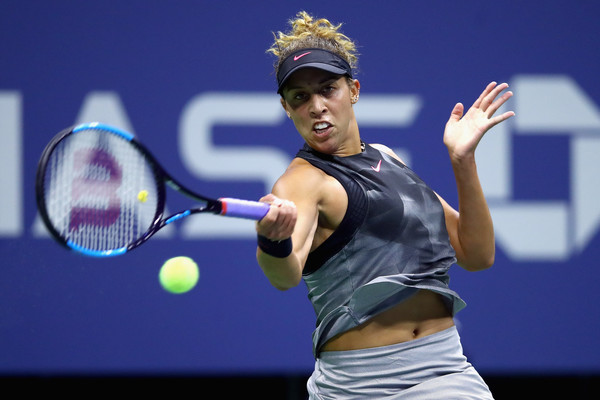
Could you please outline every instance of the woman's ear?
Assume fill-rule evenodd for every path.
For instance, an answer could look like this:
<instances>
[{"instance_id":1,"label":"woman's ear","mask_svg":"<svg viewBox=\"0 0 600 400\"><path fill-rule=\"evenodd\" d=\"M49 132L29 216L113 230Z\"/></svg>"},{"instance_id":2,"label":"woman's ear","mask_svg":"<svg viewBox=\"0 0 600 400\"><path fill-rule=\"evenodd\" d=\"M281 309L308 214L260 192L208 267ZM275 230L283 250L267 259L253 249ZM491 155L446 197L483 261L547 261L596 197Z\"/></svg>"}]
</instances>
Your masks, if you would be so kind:
<instances>
[{"instance_id":1,"label":"woman's ear","mask_svg":"<svg viewBox=\"0 0 600 400\"><path fill-rule=\"evenodd\" d=\"M359 97L360 89L360 82L356 79L355 78L350 86L351 100L352 104L354 104L358 101Z\"/></svg>"},{"instance_id":2,"label":"woman's ear","mask_svg":"<svg viewBox=\"0 0 600 400\"><path fill-rule=\"evenodd\" d=\"M289 118L291 118L290 112L288 111L287 104L285 101L285 100L282 96L280 99L280 102L282 106L288 117Z\"/></svg>"}]
</instances>

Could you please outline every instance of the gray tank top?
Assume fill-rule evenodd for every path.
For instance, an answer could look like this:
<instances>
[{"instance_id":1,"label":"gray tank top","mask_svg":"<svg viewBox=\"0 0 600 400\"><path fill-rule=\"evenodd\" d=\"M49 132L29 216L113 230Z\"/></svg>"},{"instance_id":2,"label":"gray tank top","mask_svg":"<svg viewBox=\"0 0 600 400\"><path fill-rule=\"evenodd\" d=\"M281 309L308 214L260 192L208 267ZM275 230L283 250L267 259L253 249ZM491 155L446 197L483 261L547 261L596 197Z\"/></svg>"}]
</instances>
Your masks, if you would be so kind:
<instances>
[{"instance_id":1,"label":"gray tank top","mask_svg":"<svg viewBox=\"0 0 600 400\"><path fill-rule=\"evenodd\" d=\"M428 289L441 294L453 316L467 304L449 286L448 268L456 261L446 228L443 208L435 193L409 168L394 158L366 144L364 152L346 157L339 157L322 154L305 145L296 155L339 181L348 194L348 209L339 227L329 238L310 254L303 271L303 277L308 289L308 296L317 315L317 322L313 337L313 350L316 357L323 344L333 337L363 323L375 315L403 301L420 289Z\"/></svg>"}]
</instances>

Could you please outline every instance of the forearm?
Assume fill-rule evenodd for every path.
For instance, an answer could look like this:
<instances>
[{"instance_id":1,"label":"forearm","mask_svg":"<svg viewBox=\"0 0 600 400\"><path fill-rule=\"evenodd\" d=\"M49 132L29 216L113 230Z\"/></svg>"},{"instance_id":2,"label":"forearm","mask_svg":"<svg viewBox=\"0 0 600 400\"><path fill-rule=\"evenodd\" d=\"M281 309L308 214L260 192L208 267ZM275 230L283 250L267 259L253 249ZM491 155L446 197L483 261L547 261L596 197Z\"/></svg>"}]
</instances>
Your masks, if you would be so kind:
<instances>
[{"instance_id":1,"label":"forearm","mask_svg":"<svg viewBox=\"0 0 600 400\"><path fill-rule=\"evenodd\" d=\"M458 160L453 160L452 164L456 180L459 204L457 225L456 229L457 239L460 244L461 256L459 261L464 268L470 270L480 270L488 268L493 264L495 256L495 244L493 223L485 197L478 176L475 160L473 156Z\"/></svg>"},{"instance_id":2,"label":"forearm","mask_svg":"<svg viewBox=\"0 0 600 400\"><path fill-rule=\"evenodd\" d=\"M444 142L448 149L456 180L459 200L459 210L451 213L451 217L447 219L447 225L451 225L450 234L457 253L460 265L469 270L478 270L488 268L493 264L495 255L494 230L491 217L477 173L475 158L475 151L481 139L491 128L515 115L513 111L508 111L496 116L496 111L512 96L512 92L508 91L503 94L500 93L509 86L505 83L498 85L492 81L465 114L463 103L458 103L454 106L444 132Z\"/></svg>"},{"instance_id":3,"label":"forearm","mask_svg":"<svg viewBox=\"0 0 600 400\"><path fill-rule=\"evenodd\" d=\"M302 275L302 269L298 260L298 258L293 252L288 256L284 258L275 257L267 254L259 248L257 248L257 261L266 277L274 287L280 290L287 290L298 285L300 283Z\"/></svg>"},{"instance_id":4,"label":"forearm","mask_svg":"<svg viewBox=\"0 0 600 400\"><path fill-rule=\"evenodd\" d=\"M257 222L256 229L258 236L257 261L263 272L273 286L280 290L286 290L296 286L300 283L304 264L312 247L314 236L318 226L319 216L318 206L322 197L321 191L325 186L323 182L324 174L306 162L295 160L274 186L273 193L265 196L260 200L272 204L269 212L262 220Z\"/></svg>"}]
</instances>

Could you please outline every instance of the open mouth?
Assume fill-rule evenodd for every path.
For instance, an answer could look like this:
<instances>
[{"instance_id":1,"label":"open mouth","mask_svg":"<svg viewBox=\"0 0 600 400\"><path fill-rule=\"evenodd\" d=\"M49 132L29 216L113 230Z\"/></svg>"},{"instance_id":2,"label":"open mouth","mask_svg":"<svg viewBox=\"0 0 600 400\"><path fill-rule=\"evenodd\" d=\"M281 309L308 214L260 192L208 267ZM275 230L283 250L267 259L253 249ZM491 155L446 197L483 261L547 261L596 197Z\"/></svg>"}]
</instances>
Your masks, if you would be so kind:
<instances>
[{"instance_id":1,"label":"open mouth","mask_svg":"<svg viewBox=\"0 0 600 400\"><path fill-rule=\"evenodd\" d=\"M320 123L316 123L313 127L313 131L314 130L316 134L323 134L327 132L332 126L330 123L324 122L318 122Z\"/></svg>"}]
</instances>

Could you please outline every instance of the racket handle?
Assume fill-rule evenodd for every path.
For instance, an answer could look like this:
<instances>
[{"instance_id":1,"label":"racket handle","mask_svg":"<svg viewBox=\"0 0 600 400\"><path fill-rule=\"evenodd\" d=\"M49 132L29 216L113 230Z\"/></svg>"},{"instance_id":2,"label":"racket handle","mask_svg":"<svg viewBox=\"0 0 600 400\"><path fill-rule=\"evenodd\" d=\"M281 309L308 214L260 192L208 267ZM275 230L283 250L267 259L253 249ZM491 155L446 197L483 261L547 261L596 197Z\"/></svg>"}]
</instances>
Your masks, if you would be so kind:
<instances>
[{"instance_id":1,"label":"racket handle","mask_svg":"<svg viewBox=\"0 0 600 400\"><path fill-rule=\"evenodd\" d=\"M221 215L232 217L237 217L256 220L260 220L268 213L270 206L269 204L260 202L245 200L230 198L220 198L222 205Z\"/></svg>"}]
</instances>

